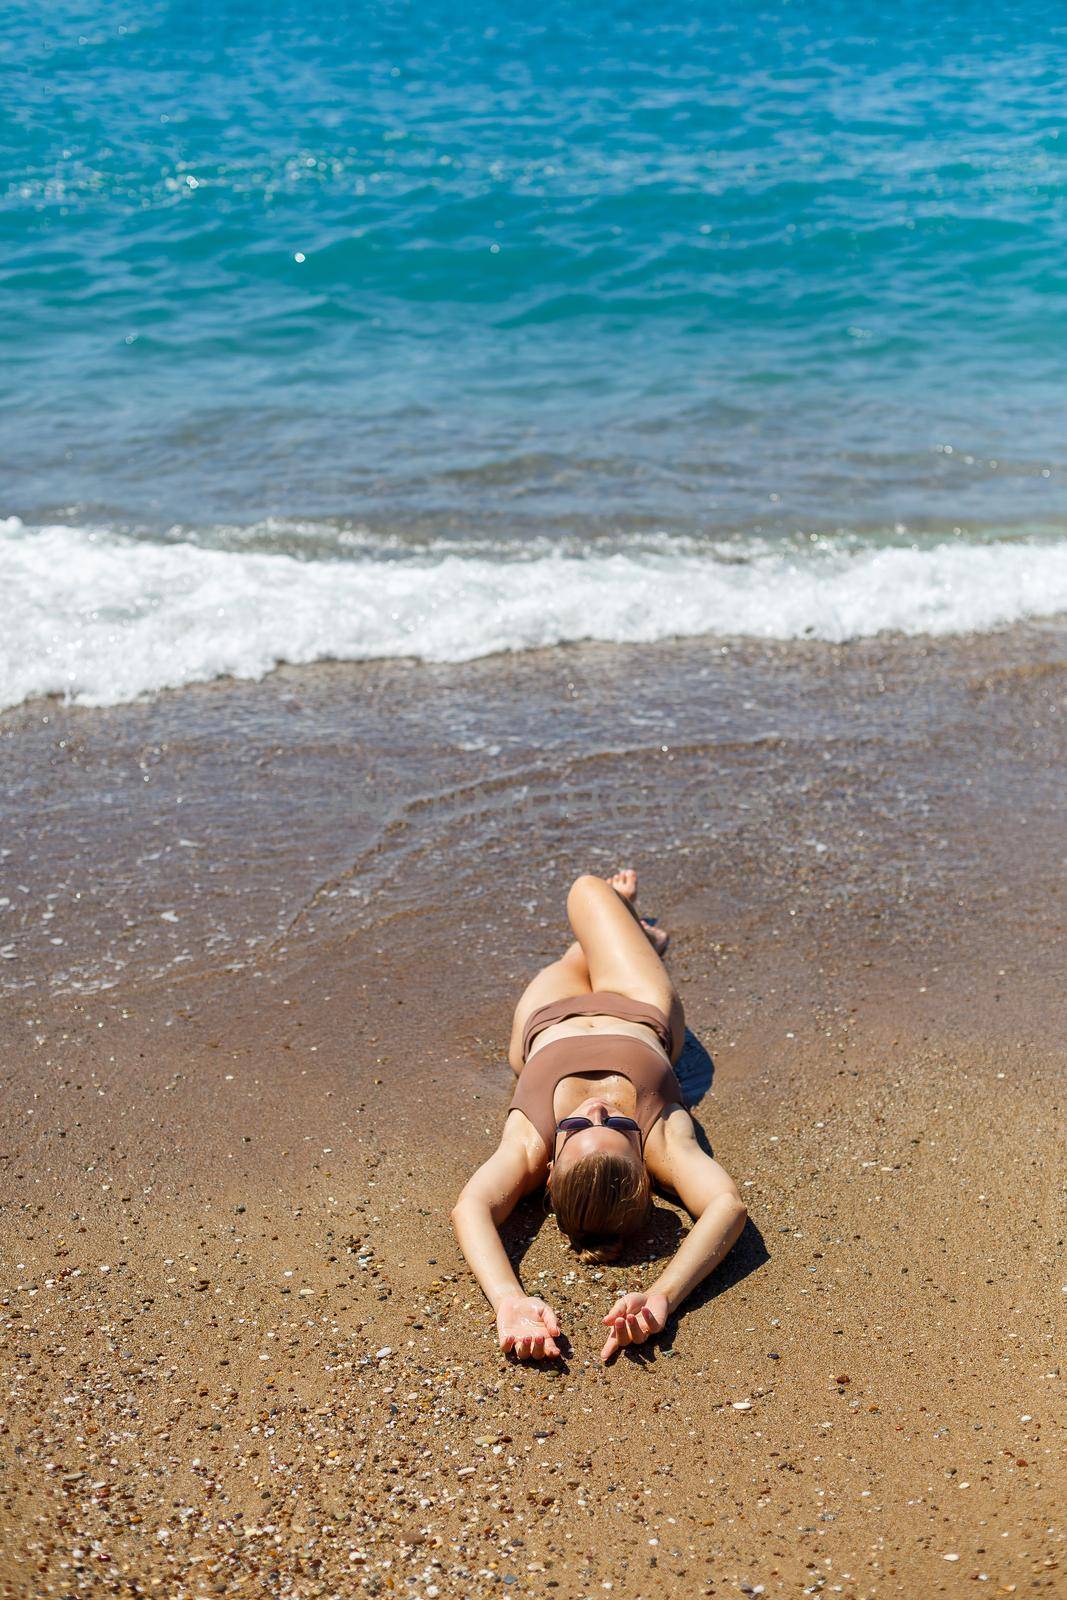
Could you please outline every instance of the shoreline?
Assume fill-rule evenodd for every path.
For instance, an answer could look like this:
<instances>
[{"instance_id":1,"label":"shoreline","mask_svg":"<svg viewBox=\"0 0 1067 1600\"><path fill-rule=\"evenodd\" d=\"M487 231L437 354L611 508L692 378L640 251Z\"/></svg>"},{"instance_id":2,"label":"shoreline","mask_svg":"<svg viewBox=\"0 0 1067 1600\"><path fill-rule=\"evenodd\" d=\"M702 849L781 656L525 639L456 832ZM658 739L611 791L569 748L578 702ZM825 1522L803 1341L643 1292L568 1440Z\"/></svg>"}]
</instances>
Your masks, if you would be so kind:
<instances>
[{"instance_id":1,"label":"shoreline","mask_svg":"<svg viewBox=\"0 0 1067 1600\"><path fill-rule=\"evenodd\" d=\"M606 543L578 538L463 544L437 540L423 552L368 533L363 548L280 535L280 546L235 538L155 541L57 525L27 530L17 519L0 520L0 549L10 593L11 622L0 648L0 704L11 705L75 686L87 709L131 702L139 695L227 676L258 682L279 665L410 663L452 666L598 642L620 649L685 642L704 650L868 641L890 653L906 639L964 639L1015 626L1062 625L1067 611L1067 544L1048 530L1001 537L927 537L917 532L841 537L843 530L712 539L660 532ZM37 607L50 594L47 622Z\"/></svg>"},{"instance_id":2,"label":"shoreline","mask_svg":"<svg viewBox=\"0 0 1067 1600\"><path fill-rule=\"evenodd\" d=\"M115 988L77 995L66 982L6 992L3 1155L4 1413L0 1594L482 1594L575 1595L776 1594L1055 1593L1063 1534L1056 1450L1056 1170L1062 1171L1063 628L1026 628L980 641L742 649L711 661L696 645L568 647L532 661L450 668L285 668L263 684L212 686L110 711L2 717L11 875L27 886L23 960L43 980L113 959ZM679 1214L660 1200L648 1247L610 1268L574 1264L531 1197L507 1230L524 1281L553 1300L571 1344L567 1361L535 1369L506 1362L446 1223L454 1193L495 1139L512 1084L502 1049L520 979L562 940L562 892L574 870L605 867L637 840L644 907L673 929L671 967L714 1074L694 1112L750 1206L743 1239L658 1343L600 1369L595 1330L616 1286L635 1287L678 1238Z\"/></svg>"},{"instance_id":3,"label":"shoreline","mask_svg":"<svg viewBox=\"0 0 1067 1600\"><path fill-rule=\"evenodd\" d=\"M1009 656L1023 639L1038 640L1042 634L1060 635L1067 624L1067 609L1049 611L1022 609L1017 614L977 616L968 626L946 626L931 612L929 627L881 627L875 631L821 632L813 623L787 635L708 629L626 637L586 634L502 644L481 654L452 656L388 650L378 654L255 654L244 670L205 661L203 675L178 683L152 681L139 688L130 684L117 699L99 698L99 692L82 687L72 697L69 688L26 692L21 699L0 705L0 725L67 713L108 715L169 702L172 698L264 688L268 692L279 678L311 679L316 673L422 672L450 675L481 669L503 673L576 654L579 660L590 654L687 650L709 656L784 656L820 651L836 656L852 651L889 657L940 648L973 651L979 657L997 649L998 642ZM953 586L948 575L939 580L941 588ZM88 701L79 698L88 692L98 696ZM936 588L939 584L928 578L926 586ZM106 663L99 661L96 669L103 673ZM566 557L581 567L579 557ZM492 597L483 602L491 611ZM68 677L78 676L72 665Z\"/></svg>"}]
</instances>

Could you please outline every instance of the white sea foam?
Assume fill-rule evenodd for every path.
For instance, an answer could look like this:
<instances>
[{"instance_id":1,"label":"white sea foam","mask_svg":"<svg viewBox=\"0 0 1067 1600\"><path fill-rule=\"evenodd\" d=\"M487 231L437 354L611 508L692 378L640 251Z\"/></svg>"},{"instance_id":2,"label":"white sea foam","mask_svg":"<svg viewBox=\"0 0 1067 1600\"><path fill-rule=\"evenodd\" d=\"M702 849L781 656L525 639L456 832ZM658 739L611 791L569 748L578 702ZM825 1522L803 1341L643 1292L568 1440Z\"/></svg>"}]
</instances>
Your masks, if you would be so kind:
<instances>
[{"instance_id":1,"label":"white sea foam","mask_svg":"<svg viewBox=\"0 0 1067 1600\"><path fill-rule=\"evenodd\" d=\"M640 642L707 635L842 641L888 632L943 634L988 630L1013 621L1067 611L1067 541L1026 540L803 552L765 546L748 554L674 542L582 554L544 549L520 559L441 551L395 559L300 560L286 554L210 549L187 543L153 543L65 525L29 529L13 518L0 523L0 707L55 693L85 705L116 704L149 692L225 675L256 679L281 662L406 657L444 663L580 640Z\"/></svg>"}]
</instances>

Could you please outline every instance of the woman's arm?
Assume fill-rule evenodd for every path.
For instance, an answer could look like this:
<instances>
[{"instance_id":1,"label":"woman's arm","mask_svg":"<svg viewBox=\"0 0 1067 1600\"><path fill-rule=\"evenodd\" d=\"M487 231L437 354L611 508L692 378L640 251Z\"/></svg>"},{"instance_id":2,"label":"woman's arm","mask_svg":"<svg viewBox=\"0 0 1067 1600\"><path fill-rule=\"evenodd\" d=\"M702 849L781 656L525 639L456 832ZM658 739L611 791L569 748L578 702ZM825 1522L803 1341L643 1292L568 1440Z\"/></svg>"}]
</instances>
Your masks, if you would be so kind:
<instances>
[{"instance_id":1,"label":"woman's arm","mask_svg":"<svg viewBox=\"0 0 1067 1600\"><path fill-rule=\"evenodd\" d=\"M498 1339L503 1351L514 1350L517 1357L538 1359L560 1354L555 1339L561 1330L554 1312L543 1300L525 1295L501 1241L498 1229L522 1196L538 1186L543 1176L531 1154L526 1137L515 1125L516 1119L508 1119L499 1147L465 1185L450 1216L462 1252L497 1315Z\"/></svg>"},{"instance_id":2,"label":"woman's arm","mask_svg":"<svg viewBox=\"0 0 1067 1600\"><path fill-rule=\"evenodd\" d=\"M662 1155L647 1151L650 1175L676 1193L696 1221L676 1253L649 1290L620 1297L603 1321L611 1330L601 1356L606 1362L620 1347L641 1342L662 1330L668 1317L727 1254L743 1230L747 1212L736 1185L724 1168L698 1146L691 1117L681 1110L668 1117L663 1129Z\"/></svg>"}]
</instances>

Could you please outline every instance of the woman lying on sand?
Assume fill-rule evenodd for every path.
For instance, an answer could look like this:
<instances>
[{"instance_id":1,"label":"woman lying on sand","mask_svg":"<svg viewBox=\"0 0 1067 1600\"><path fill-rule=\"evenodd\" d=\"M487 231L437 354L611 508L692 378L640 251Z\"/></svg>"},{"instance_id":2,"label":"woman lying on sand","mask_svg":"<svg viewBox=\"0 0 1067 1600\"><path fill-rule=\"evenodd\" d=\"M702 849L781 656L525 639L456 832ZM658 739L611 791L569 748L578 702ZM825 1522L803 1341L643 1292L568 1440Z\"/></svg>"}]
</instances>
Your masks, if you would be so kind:
<instances>
[{"instance_id":1,"label":"woman lying on sand","mask_svg":"<svg viewBox=\"0 0 1067 1600\"><path fill-rule=\"evenodd\" d=\"M530 981L515 1010L509 1057L518 1081L498 1148L466 1184L451 1215L460 1246L497 1315L500 1347L522 1359L558 1356L560 1327L555 1313L542 1299L524 1294L497 1231L521 1197L544 1183L560 1227L585 1260L609 1261L618 1255L624 1239L650 1220L652 1182L677 1195L696 1221L675 1255L649 1290L621 1295L603 1320L610 1330L601 1354L605 1362L622 1347L643 1342L663 1329L668 1317L726 1254L743 1230L746 1211L732 1177L699 1146L673 1067L685 1041L683 1009L661 958L668 940L661 930L641 921L635 909L637 874L624 869L607 881L590 875L579 876L568 895L567 912L577 942Z\"/></svg>"}]
</instances>

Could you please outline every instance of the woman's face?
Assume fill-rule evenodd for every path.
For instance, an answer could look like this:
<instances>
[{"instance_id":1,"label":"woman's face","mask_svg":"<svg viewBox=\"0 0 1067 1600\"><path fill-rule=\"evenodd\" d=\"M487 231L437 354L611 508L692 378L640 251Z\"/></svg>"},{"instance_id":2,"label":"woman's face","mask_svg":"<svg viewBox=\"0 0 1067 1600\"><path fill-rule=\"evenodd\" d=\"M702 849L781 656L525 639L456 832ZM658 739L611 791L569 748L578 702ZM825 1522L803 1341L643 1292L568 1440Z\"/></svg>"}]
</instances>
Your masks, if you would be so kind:
<instances>
[{"instance_id":1,"label":"woman's face","mask_svg":"<svg viewBox=\"0 0 1067 1600\"><path fill-rule=\"evenodd\" d=\"M555 1141L556 1156L551 1165L553 1170L565 1170L575 1162L591 1154L599 1153L620 1156L639 1165L643 1163L639 1131L626 1132L601 1126L609 1115L618 1114L618 1108L592 1096L576 1107L569 1115L588 1117L594 1125L589 1128L569 1133L557 1133Z\"/></svg>"}]
</instances>

